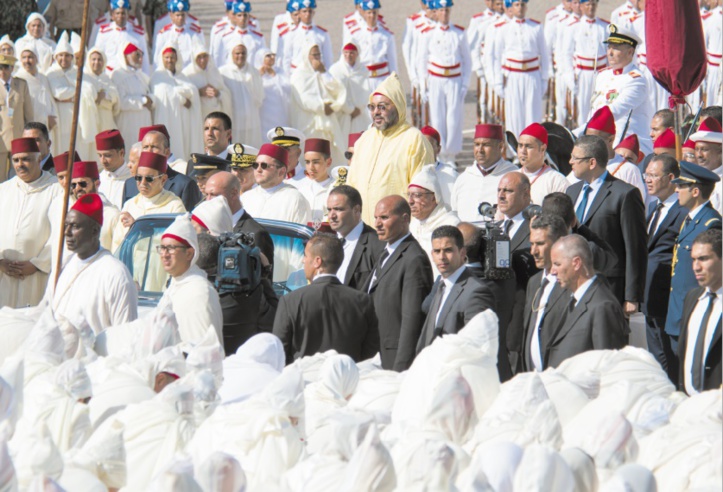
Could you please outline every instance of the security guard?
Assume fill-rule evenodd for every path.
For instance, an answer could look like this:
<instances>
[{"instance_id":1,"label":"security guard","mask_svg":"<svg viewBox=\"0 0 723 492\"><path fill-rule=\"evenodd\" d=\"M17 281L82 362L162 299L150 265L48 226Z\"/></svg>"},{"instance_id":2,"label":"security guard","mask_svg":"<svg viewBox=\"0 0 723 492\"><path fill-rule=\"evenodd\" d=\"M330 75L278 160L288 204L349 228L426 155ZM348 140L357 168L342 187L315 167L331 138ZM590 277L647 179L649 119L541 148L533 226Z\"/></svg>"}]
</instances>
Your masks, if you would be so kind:
<instances>
[{"instance_id":1,"label":"security guard","mask_svg":"<svg viewBox=\"0 0 723 492\"><path fill-rule=\"evenodd\" d=\"M680 205L689 209L690 211L684 222L676 242L673 255L671 291L667 316L666 320L665 331L671 338L671 348L673 353L677 353L684 297L689 290L698 286L692 267L691 251L694 240L701 233L709 229L721 229L721 216L711 205L709 199L714 189L715 184L721 178L713 172L696 164L684 161L680 161L680 176L672 181L676 186Z\"/></svg>"},{"instance_id":2,"label":"security guard","mask_svg":"<svg viewBox=\"0 0 723 492\"><path fill-rule=\"evenodd\" d=\"M255 162L259 149L251 146L238 143L230 145L227 150L227 157L230 161L230 172L236 176L240 182L240 193L242 194L252 188L256 183L252 166Z\"/></svg>"}]
</instances>

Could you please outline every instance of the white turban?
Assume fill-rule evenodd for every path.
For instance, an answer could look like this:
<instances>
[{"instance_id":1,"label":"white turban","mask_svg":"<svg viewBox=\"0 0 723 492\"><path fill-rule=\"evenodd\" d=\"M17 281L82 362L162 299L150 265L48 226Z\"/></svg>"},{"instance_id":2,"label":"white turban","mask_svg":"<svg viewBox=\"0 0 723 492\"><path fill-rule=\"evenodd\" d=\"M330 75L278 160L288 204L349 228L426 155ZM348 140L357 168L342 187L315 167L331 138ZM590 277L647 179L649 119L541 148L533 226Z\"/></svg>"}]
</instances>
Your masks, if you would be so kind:
<instances>
[{"instance_id":1,"label":"white turban","mask_svg":"<svg viewBox=\"0 0 723 492\"><path fill-rule=\"evenodd\" d=\"M28 17L26 21L25 26L26 30L28 29L28 25L35 20L40 20L44 26L44 27L47 32L48 25L46 20L43 15L40 14L36 12L32 12Z\"/></svg>"},{"instance_id":2,"label":"white turban","mask_svg":"<svg viewBox=\"0 0 723 492\"><path fill-rule=\"evenodd\" d=\"M0 46L7 44L8 45L13 49L13 53L17 56L18 55L15 51L15 45L11 39L10 38L8 34L3 35L5 36L0 37Z\"/></svg>"},{"instance_id":3,"label":"white turban","mask_svg":"<svg viewBox=\"0 0 723 492\"><path fill-rule=\"evenodd\" d=\"M70 42L69 39L68 31L64 31L61 35L59 39L53 54L55 56L61 53L67 53L73 55L74 51L73 47Z\"/></svg>"},{"instance_id":4,"label":"white turban","mask_svg":"<svg viewBox=\"0 0 723 492\"><path fill-rule=\"evenodd\" d=\"M56 369L55 376L55 383L62 388L75 400L79 400L91 397L92 393L91 381L83 363L76 359L71 359L63 363Z\"/></svg>"},{"instance_id":5,"label":"white turban","mask_svg":"<svg viewBox=\"0 0 723 492\"><path fill-rule=\"evenodd\" d=\"M356 389L359 379L359 373L356 365L352 358L346 355L340 354L329 357L323 364L320 373L320 381L339 399L345 400L351 397Z\"/></svg>"},{"instance_id":6,"label":"white turban","mask_svg":"<svg viewBox=\"0 0 723 492\"><path fill-rule=\"evenodd\" d=\"M284 367L285 357L283 346L279 338L269 333L260 333L252 337L237 349L236 353L226 358L223 362L224 381L218 392L224 404L243 400L263 389L280 374Z\"/></svg>"},{"instance_id":7,"label":"white turban","mask_svg":"<svg viewBox=\"0 0 723 492\"><path fill-rule=\"evenodd\" d=\"M226 453L219 451L215 451L206 458L201 464L196 473L197 480L199 484L205 492L243 492L246 487L246 477L238 461L232 456Z\"/></svg>"},{"instance_id":8,"label":"white turban","mask_svg":"<svg viewBox=\"0 0 723 492\"><path fill-rule=\"evenodd\" d=\"M212 236L219 236L225 232L229 232L233 230L233 216L229 206L227 200L224 196L217 196L210 200L204 201L195 208L192 212L192 220L200 225L209 231Z\"/></svg>"},{"instance_id":9,"label":"white turban","mask_svg":"<svg viewBox=\"0 0 723 492\"><path fill-rule=\"evenodd\" d=\"M154 354L150 359L153 365L153 376L163 372L173 375L180 378L186 375L186 361L179 346L173 346L171 347L167 347Z\"/></svg>"},{"instance_id":10,"label":"white turban","mask_svg":"<svg viewBox=\"0 0 723 492\"><path fill-rule=\"evenodd\" d=\"M73 50L73 53L79 53L81 49L81 45L82 41L80 36L75 32L71 32L70 37L70 44Z\"/></svg>"},{"instance_id":11,"label":"white turban","mask_svg":"<svg viewBox=\"0 0 723 492\"><path fill-rule=\"evenodd\" d=\"M434 169L434 165L424 165L421 170L413 177L408 187L409 188L419 187L434 193L437 204L443 204L443 197L440 185Z\"/></svg>"},{"instance_id":12,"label":"white turban","mask_svg":"<svg viewBox=\"0 0 723 492\"><path fill-rule=\"evenodd\" d=\"M199 255L199 250L197 234L191 223L191 213L187 213L177 216L173 223L163 232L162 239L168 237L170 238L186 244L194 249L194 255L192 261L192 265L195 265Z\"/></svg>"}]
</instances>

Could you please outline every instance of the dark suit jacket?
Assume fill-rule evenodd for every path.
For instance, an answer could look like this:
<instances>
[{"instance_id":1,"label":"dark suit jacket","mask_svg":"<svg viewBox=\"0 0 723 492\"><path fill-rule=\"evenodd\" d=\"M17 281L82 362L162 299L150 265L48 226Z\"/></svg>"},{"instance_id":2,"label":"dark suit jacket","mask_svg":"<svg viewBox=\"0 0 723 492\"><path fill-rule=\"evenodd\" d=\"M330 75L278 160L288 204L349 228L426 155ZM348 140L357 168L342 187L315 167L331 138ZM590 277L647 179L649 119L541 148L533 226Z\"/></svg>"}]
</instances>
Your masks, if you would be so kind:
<instances>
[{"instance_id":1,"label":"dark suit jacket","mask_svg":"<svg viewBox=\"0 0 723 492\"><path fill-rule=\"evenodd\" d=\"M563 324L556 329L551 335L549 344L543 354L543 359L546 367L556 367L564 360L578 354L591 350L620 349L627 345L629 330L627 321L624 316L620 303L601 279L597 278L573 309L569 311ZM568 297L563 296L562 302L569 306L572 293Z\"/></svg>"},{"instance_id":2,"label":"dark suit jacket","mask_svg":"<svg viewBox=\"0 0 723 492\"><path fill-rule=\"evenodd\" d=\"M543 368L547 368L544 357L552 335L564 322L568 311L568 304L571 293L565 289L561 287L559 283L555 283L544 311L545 317L540 328L540 351L542 355ZM522 348L524 370L531 371L535 369L530 350L532 338L538 318L543 312L533 312L533 301L536 295L540 296L542 292L538 293L544 272L540 271L528 281L524 311L524 342Z\"/></svg>"},{"instance_id":3,"label":"dark suit jacket","mask_svg":"<svg viewBox=\"0 0 723 492\"><path fill-rule=\"evenodd\" d=\"M245 210L238 222L234 225L233 232L236 233L241 232L254 234L255 242L256 246L258 246L260 250L267 258L273 266L274 260L274 245L271 237L267 230L253 218Z\"/></svg>"},{"instance_id":4,"label":"dark suit jacket","mask_svg":"<svg viewBox=\"0 0 723 492\"><path fill-rule=\"evenodd\" d=\"M163 188L173 193L181 199L187 211L192 211L196 205L204 199L195 181L187 176L174 170L169 166L167 170L167 174L168 178ZM137 195L139 193L134 176L125 181L123 195L123 203Z\"/></svg>"},{"instance_id":5,"label":"dark suit jacket","mask_svg":"<svg viewBox=\"0 0 723 492\"><path fill-rule=\"evenodd\" d=\"M583 225L587 226L595 233L607 241L615 252L618 260L613 267L601 271L609 282L618 301L643 302L647 262L647 238L644 203L638 189L614 177L609 172L589 208ZM570 186L566 192L575 203L585 183L581 181Z\"/></svg>"},{"instance_id":6,"label":"dark suit jacket","mask_svg":"<svg viewBox=\"0 0 723 492\"><path fill-rule=\"evenodd\" d=\"M383 242L379 241L376 231L368 225L364 224L362 232L352 254L348 268L345 275L344 284L358 290L362 290L366 284L373 271L376 264L376 260L381 254L385 246Z\"/></svg>"},{"instance_id":7,"label":"dark suit jacket","mask_svg":"<svg viewBox=\"0 0 723 492\"><path fill-rule=\"evenodd\" d=\"M494 292L476 278L472 272L466 269L460 276L451 289L441 309L438 321L435 320L437 312L429 312L434 297L443 281L441 277L436 281L430 293L422 304L422 309L427 316L417 346L417 353L431 344L436 337L446 334L453 334L458 332L477 314L487 309L494 310L496 305Z\"/></svg>"},{"instance_id":8,"label":"dark suit jacket","mask_svg":"<svg viewBox=\"0 0 723 492\"><path fill-rule=\"evenodd\" d=\"M373 302L369 295L342 285L335 276L317 278L309 285L281 297L277 310L273 328L273 333L280 338L284 346L287 364L292 363L294 359L332 349L342 354L350 355L357 362L375 356L379 347L379 335Z\"/></svg>"},{"instance_id":9,"label":"dark suit jacket","mask_svg":"<svg viewBox=\"0 0 723 492\"><path fill-rule=\"evenodd\" d=\"M709 350L705 358L705 365L703 381L703 389L707 390L719 388L723 382L721 362L722 347L721 340L721 318L719 318L717 327L712 339ZM685 360L688 338L688 323L697 303L705 288L699 287L689 291L685 298L683 306L683 313L681 323L681 331L678 348L679 368L679 389L685 392L684 381Z\"/></svg>"},{"instance_id":10,"label":"dark suit jacket","mask_svg":"<svg viewBox=\"0 0 723 492\"><path fill-rule=\"evenodd\" d=\"M49 172L54 175L55 174L55 170L53 161L53 157L52 153L49 153L45 161L42 163L42 167L43 171Z\"/></svg>"},{"instance_id":11,"label":"dark suit jacket","mask_svg":"<svg viewBox=\"0 0 723 492\"><path fill-rule=\"evenodd\" d=\"M416 354L416 348L425 318L421 307L433 284L431 265L427 255L414 237L410 234L401 243L377 274L377 280L370 291L379 323L380 350L383 369L401 371L408 369ZM372 278L371 274L363 291L368 291Z\"/></svg>"},{"instance_id":12,"label":"dark suit jacket","mask_svg":"<svg viewBox=\"0 0 723 492\"><path fill-rule=\"evenodd\" d=\"M224 349L227 356L235 353L237 349L251 337L261 332L272 332L277 307L279 300L273 289L270 279L262 279L260 285L249 294L220 294L220 303L223 315L223 337Z\"/></svg>"},{"instance_id":13,"label":"dark suit jacket","mask_svg":"<svg viewBox=\"0 0 723 492\"><path fill-rule=\"evenodd\" d=\"M515 352L520 352L523 339L524 324L523 319L526 287L529 279L539 271L530 252L530 232L529 223L526 219L518 229L510 241L511 262L516 278L516 289L512 317L508 326L506 341L508 350ZM519 369L519 367L513 368L513 372Z\"/></svg>"},{"instance_id":14,"label":"dark suit jacket","mask_svg":"<svg viewBox=\"0 0 723 492\"><path fill-rule=\"evenodd\" d=\"M588 227L584 225L578 225L578 227L573 229L573 233L580 235L587 240L593 254L593 265L596 271L601 273L609 269L614 267L617 262L617 255L608 242L603 239L595 233Z\"/></svg>"},{"instance_id":15,"label":"dark suit jacket","mask_svg":"<svg viewBox=\"0 0 723 492\"><path fill-rule=\"evenodd\" d=\"M683 222L688 213L688 209L675 202L657 229L656 233L648 239L647 245L648 249L648 258L645 289L645 301L642 307L642 312L649 317L664 320L667 314L671 283L673 249ZM647 223L652 215L652 210L648 215Z\"/></svg>"}]
</instances>

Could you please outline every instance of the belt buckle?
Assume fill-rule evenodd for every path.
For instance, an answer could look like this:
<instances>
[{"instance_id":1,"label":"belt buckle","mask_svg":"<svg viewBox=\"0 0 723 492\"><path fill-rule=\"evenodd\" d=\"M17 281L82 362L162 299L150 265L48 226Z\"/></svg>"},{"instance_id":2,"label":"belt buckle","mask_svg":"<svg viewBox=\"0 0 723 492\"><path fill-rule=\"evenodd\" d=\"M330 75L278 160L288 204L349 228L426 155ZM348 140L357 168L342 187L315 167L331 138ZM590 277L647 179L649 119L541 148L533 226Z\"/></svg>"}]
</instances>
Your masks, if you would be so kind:
<instances>
[{"instance_id":1,"label":"belt buckle","mask_svg":"<svg viewBox=\"0 0 723 492\"><path fill-rule=\"evenodd\" d=\"M522 69L521 67L522 70L526 70L528 66L528 63L527 62L523 62L521 65Z\"/></svg>"},{"instance_id":2,"label":"belt buckle","mask_svg":"<svg viewBox=\"0 0 723 492\"><path fill-rule=\"evenodd\" d=\"M444 70L444 74L445 76L449 76L450 74L450 70L449 68L445 68Z\"/></svg>"},{"instance_id":3,"label":"belt buckle","mask_svg":"<svg viewBox=\"0 0 723 492\"><path fill-rule=\"evenodd\" d=\"M377 70L372 70L371 72L371 76L372 78L376 78L377 76Z\"/></svg>"}]
</instances>

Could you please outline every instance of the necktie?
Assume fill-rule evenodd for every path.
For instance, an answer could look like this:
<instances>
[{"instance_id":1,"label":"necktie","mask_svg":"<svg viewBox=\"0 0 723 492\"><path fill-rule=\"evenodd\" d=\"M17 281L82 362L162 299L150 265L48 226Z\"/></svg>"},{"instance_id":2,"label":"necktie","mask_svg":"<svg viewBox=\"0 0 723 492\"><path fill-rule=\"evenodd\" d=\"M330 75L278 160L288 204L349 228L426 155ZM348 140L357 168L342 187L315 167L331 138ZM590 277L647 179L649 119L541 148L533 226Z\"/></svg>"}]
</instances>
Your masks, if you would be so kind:
<instances>
[{"instance_id":1,"label":"necktie","mask_svg":"<svg viewBox=\"0 0 723 492\"><path fill-rule=\"evenodd\" d=\"M9 93L10 91L10 82L9 81L5 82L5 84L6 92Z\"/></svg>"},{"instance_id":2,"label":"necktie","mask_svg":"<svg viewBox=\"0 0 723 492\"><path fill-rule=\"evenodd\" d=\"M509 219L507 219L504 221L503 228L505 232L508 237L510 236L510 231L512 227L513 223L513 221Z\"/></svg>"},{"instance_id":3,"label":"necktie","mask_svg":"<svg viewBox=\"0 0 723 492\"><path fill-rule=\"evenodd\" d=\"M704 314L702 322L699 329L693 356L692 374L693 386L696 390L701 391L704 378L704 370L705 352L704 354L707 327L713 311L716 294L710 291L708 294L709 300L708 305Z\"/></svg>"},{"instance_id":4,"label":"necktie","mask_svg":"<svg viewBox=\"0 0 723 492\"><path fill-rule=\"evenodd\" d=\"M340 238L340 243L341 241L342 248L344 248L347 241L345 238Z\"/></svg>"},{"instance_id":5,"label":"necktie","mask_svg":"<svg viewBox=\"0 0 723 492\"><path fill-rule=\"evenodd\" d=\"M581 225L584 221L585 213L587 207L589 194L591 190L590 184L584 184L582 192L583 194L581 201L576 211L576 215Z\"/></svg>"},{"instance_id":6,"label":"necktie","mask_svg":"<svg viewBox=\"0 0 723 492\"><path fill-rule=\"evenodd\" d=\"M429 316L431 317L431 321L432 325L436 328L437 324L437 318L440 311L442 307L442 301L444 294L446 285L444 281L440 279L440 284L434 297L429 311ZM435 329L434 337L441 335L436 330Z\"/></svg>"},{"instance_id":7,"label":"necktie","mask_svg":"<svg viewBox=\"0 0 723 492\"><path fill-rule=\"evenodd\" d=\"M577 303L577 300L574 295L571 295L569 304L568 309L569 312L572 312L574 309Z\"/></svg>"},{"instance_id":8,"label":"necktie","mask_svg":"<svg viewBox=\"0 0 723 492\"><path fill-rule=\"evenodd\" d=\"M380 255L373 273L372 280L370 283L368 292L370 292L373 287L377 284L378 278L382 270L382 264L389 255L389 251L385 248L382 254Z\"/></svg>"},{"instance_id":9,"label":"necktie","mask_svg":"<svg viewBox=\"0 0 723 492\"><path fill-rule=\"evenodd\" d=\"M650 221L648 229L648 233L649 237L654 236L657 226L661 213L663 207L663 203L659 202L655 209Z\"/></svg>"},{"instance_id":10,"label":"necktie","mask_svg":"<svg viewBox=\"0 0 723 492\"><path fill-rule=\"evenodd\" d=\"M547 277L543 277L543 279L539 288L538 293L533 304L533 308L537 313L537 315L540 319L538 323L538 331L540 331L542 327L542 323L544 322L545 312L544 307L541 313L540 310L540 303L545 290L546 286L550 283Z\"/></svg>"}]
</instances>

